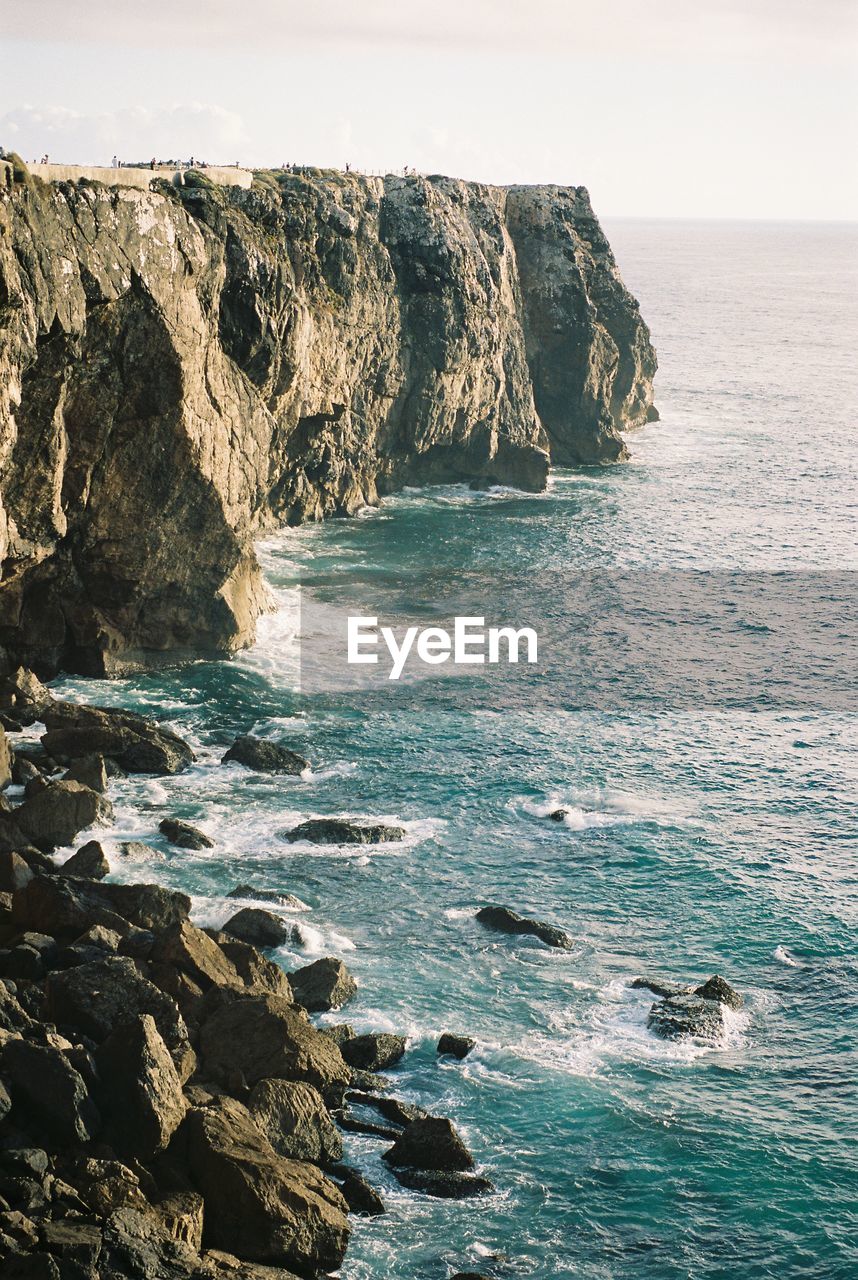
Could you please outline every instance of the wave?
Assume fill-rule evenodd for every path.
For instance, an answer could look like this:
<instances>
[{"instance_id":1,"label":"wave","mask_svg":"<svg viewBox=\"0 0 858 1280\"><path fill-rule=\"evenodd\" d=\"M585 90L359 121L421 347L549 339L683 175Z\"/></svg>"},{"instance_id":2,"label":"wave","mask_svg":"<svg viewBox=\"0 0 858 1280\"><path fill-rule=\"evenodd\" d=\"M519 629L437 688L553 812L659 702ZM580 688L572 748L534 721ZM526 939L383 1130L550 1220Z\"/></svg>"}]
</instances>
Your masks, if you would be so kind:
<instances>
[{"instance_id":1,"label":"wave","mask_svg":"<svg viewBox=\"0 0 858 1280\"><path fill-rule=\"evenodd\" d=\"M555 825L576 831L609 826L644 822L657 823L674 823L688 816L676 803L670 804L657 797L641 796L611 788L591 788L565 792L553 791L543 800L521 797L510 802L507 807L515 812L519 810L531 816L546 819L555 813L563 811L562 820L558 820Z\"/></svg>"}]
</instances>

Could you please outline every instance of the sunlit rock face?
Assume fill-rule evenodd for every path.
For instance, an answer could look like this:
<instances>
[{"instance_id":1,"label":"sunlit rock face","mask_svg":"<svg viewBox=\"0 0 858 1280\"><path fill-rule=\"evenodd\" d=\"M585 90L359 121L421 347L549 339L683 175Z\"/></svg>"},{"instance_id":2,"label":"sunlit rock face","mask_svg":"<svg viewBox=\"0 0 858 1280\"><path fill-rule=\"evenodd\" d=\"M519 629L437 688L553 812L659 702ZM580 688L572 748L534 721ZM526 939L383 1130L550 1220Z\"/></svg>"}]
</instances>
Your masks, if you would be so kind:
<instances>
[{"instance_id":1,"label":"sunlit rock face","mask_svg":"<svg viewBox=\"0 0 858 1280\"><path fill-rule=\"evenodd\" d=\"M373 178L307 169L299 174L262 174L249 191L197 185L155 191L20 179L0 194L0 663L108 674L232 651L250 642L266 599L251 541L265 528L352 513L403 484L462 481L544 488L551 459L560 465L615 460L625 454L620 431L651 418L655 357L636 302L625 289L584 188L495 188L441 177Z\"/></svg>"}]
</instances>

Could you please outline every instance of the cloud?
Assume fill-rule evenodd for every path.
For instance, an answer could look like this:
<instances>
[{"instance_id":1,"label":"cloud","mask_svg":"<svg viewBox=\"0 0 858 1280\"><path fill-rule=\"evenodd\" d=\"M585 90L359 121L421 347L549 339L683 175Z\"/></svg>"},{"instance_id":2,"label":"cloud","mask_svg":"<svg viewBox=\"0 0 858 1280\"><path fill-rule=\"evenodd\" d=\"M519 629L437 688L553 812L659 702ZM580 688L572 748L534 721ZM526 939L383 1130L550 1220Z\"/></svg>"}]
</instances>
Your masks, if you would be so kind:
<instances>
[{"instance_id":1,"label":"cloud","mask_svg":"<svg viewBox=\"0 0 858 1280\"><path fill-rule=\"evenodd\" d=\"M241 115L217 106L191 101L158 109L136 106L100 113L86 113L59 106L42 108L24 104L0 116L0 139L27 159L36 159L46 152L56 163L106 164L115 153L125 160L145 160L154 155L160 159L185 159L193 155L212 163L233 162L247 142L247 132Z\"/></svg>"},{"instance_id":2,"label":"cloud","mask_svg":"<svg viewBox=\"0 0 858 1280\"><path fill-rule=\"evenodd\" d=\"M858 40L858 8L848 0L726 0L600 0L452 0L325 0L325 4L296 0L246 0L238 7L233 0L151 0L87 0L86 5L70 5L67 0L0 0L3 34L19 39L157 47L187 46L188 50L253 48L275 54L308 44L437 47L465 54L492 51L582 52L614 58L636 52L656 57L693 48L715 55L775 55L779 49L813 58L822 51L840 56Z\"/></svg>"}]
</instances>

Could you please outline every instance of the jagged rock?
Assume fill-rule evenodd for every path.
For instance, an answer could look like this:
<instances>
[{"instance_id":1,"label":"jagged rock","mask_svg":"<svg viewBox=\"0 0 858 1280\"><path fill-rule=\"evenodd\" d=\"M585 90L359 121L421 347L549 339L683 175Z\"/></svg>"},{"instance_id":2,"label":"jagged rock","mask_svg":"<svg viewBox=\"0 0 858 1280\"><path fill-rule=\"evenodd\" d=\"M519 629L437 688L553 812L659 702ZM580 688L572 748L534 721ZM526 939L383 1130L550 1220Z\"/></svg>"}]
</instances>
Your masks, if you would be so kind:
<instances>
[{"instance_id":1,"label":"jagged rock","mask_svg":"<svg viewBox=\"0 0 858 1280\"><path fill-rule=\"evenodd\" d=\"M15 812L15 824L40 850L47 851L70 844L81 830L98 823L105 823L112 818L113 811L110 802L90 788L78 782L62 780L51 784L26 800Z\"/></svg>"},{"instance_id":2,"label":"jagged rock","mask_svg":"<svg viewBox=\"0 0 858 1280\"><path fill-rule=\"evenodd\" d=\"M176 968L189 975L203 991L212 986L242 987L244 984L235 966L219 946L204 931L197 928L189 921L182 921L160 934L153 945L150 955L152 961Z\"/></svg>"},{"instance_id":3,"label":"jagged rock","mask_svg":"<svg viewBox=\"0 0 858 1280\"><path fill-rule=\"evenodd\" d=\"M60 1260L60 1276L69 1275L93 1277L98 1275L98 1266L101 1257L102 1237L102 1228L96 1222L67 1219L45 1221L40 1226L41 1243L51 1256Z\"/></svg>"},{"instance_id":4,"label":"jagged rock","mask_svg":"<svg viewBox=\"0 0 858 1280\"><path fill-rule=\"evenodd\" d=\"M382 1155L385 1161L396 1168L405 1166L417 1169L466 1172L474 1167L474 1161L452 1123L448 1119L439 1117L426 1117L412 1121L398 1137L391 1148Z\"/></svg>"},{"instance_id":5,"label":"jagged rock","mask_svg":"<svg viewBox=\"0 0 858 1280\"><path fill-rule=\"evenodd\" d=\"M87 879L100 880L110 873L110 866L102 847L98 841L92 840L86 843L79 849L58 869L61 874Z\"/></svg>"},{"instance_id":6,"label":"jagged rock","mask_svg":"<svg viewBox=\"0 0 858 1280\"><path fill-rule=\"evenodd\" d=\"M318 844L372 844L402 840L406 833L404 827L358 822L347 819L319 818L306 820L283 834L283 838L290 842L305 841Z\"/></svg>"},{"instance_id":7,"label":"jagged rock","mask_svg":"<svg viewBox=\"0 0 858 1280\"><path fill-rule=\"evenodd\" d=\"M275 1079L264 1079L251 1090L247 1105L259 1129L267 1137L275 1151L288 1158L326 1165L340 1161L343 1153L342 1141L321 1096L315 1088L307 1083Z\"/></svg>"},{"instance_id":8,"label":"jagged rock","mask_svg":"<svg viewBox=\"0 0 858 1280\"><path fill-rule=\"evenodd\" d=\"M495 1188L489 1179L479 1175L453 1171L427 1170L410 1167L393 1168L393 1173L399 1183L406 1188L436 1197L450 1199L466 1199L493 1192Z\"/></svg>"},{"instance_id":9,"label":"jagged rock","mask_svg":"<svg viewBox=\"0 0 858 1280\"><path fill-rule=\"evenodd\" d=\"M270 890L255 888L248 884L243 883L234 887L226 896L230 898L247 899L261 901L268 901L289 910L308 910L306 904L293 894Z\"/></svg>"},{"instance_id":10,"label":"jagged rock","mask_svg":"<svg viewBox=\"0 0 858 1280\"><path fill-rule=\"evenodd\" d=\"M27 727L40 719L43 711L54 700L48 690L32 672L20 667L13 673L0 679L0 712L11 715L20 727Z\"/></svg>"},{"instance_id":11,"label":"jagged rock","mask_svg":"<svg viewBox=\"0 0 858 1280\"><path fill-rule=\"evenodd\" d=\"M149 1207L149 1203L140 1188L140 1177L118 1160L86 1156L78 1158L64 1167L64 1174L78 1190L92 1210L100 1217L106 1217L116 1209L126 1207L136 1208L145 1212Z\"/></svg>"},{"instance_id":12,"label":"jagged rock","mask_svg":"<svg viewBox=\"0 0 858 1280\"><path fill-rule=\"evenodd\" d=\"M37 981L44 977L45 969L41 954L34 948L25 944L16 946L5 952L0 952L0 975L6 978Z\"/></svg>"},{"instance_id":13,"label":"jagged rock","mask_svg":"<svg viewBox=\"0 0 858 1280\"><path fill-rule=\"evenodd\" d=\"M140 929L163 930L188 917L190 910L190 897L157 885L104 883L64 876L37 876L33 881L13 896L13 919L20 927L40 930L55 937L76 938L93 923L101 923L126 935L129 923Z\"/></svg>"},{"instance_id":14,"label":"jagged rock","mask_svg":"<svg viewBox=\"0 0 858 1280\"><path fill-rule=\"evenodd\" d=\"M122 937L118 932L106 928L102 925L94 925L76 940L76 944L91 947L95 947L101 950L113 953L117 952L122 942Z\"/></svg>"},{"instance_id":15,"label":"jagged rock","mask_svg":"<svg viewBox=\"0 0 858 1280\"><path fill-rule=\"evenodd\" d=\"M351 1081L354 1088L362 1091L383 1094L389 1091L391 1087L391 1082L389 1078L374 1073L353 1068L351 1072Z\"/></svg>"},{"instance_id":16,"label":"jagged rock","mask_svg":"<svg viewBox=\"0 0 858 1280\"><path fill-rule=\"evenodd\" d=\"M0 1070L8 1086L15 1112L21 1106L29 1122L60 1144L85 1143L96 1137L100 1127L100 1117L81 1076L72 1066L64 1053L52 1047L10 1038L0 1048Z\"/></svg>"},{"instance_id":17,"label":"jagged rock","mask_svg":"<svg viewBox=\"0 0 858 1280\"><path fill-rule=\"evenodd\" d=\"M341 1050L344 1060L352 1067L373 1072L385 1069L401 1059L405 1052L407 1042L405 1037L384 1033L371 1033L347 1039L341 1044Z\"/></svg>"},{"instance_id":18,"label":"jagged rock","mask_svg":"<svg viewBox=\"0 0 858 1280\"><path fill-rule=\"evenodd\" d=\"M41 740L46 751L58 761L67 762L94 754L114 759L122 769L132 773L176 774L195 760L194 752L178 735L133 712L104 707L79 705L66 702L53 701L42 716L47 729Z\"/></svg>"},{"instance_id":19,"label":"jagged rock","mask_svg":"<svg viewBox=\"0 0 858 1280\"><path fill-rule=\"evenodd\" d=\"M151 1014L169 1051L181 1079L186 1080L194 1068L194 1054L188 1042L187 1028L173 1000L140 973L134 961L125 956L109 956L50 976L46 985L46 1002L49 1015L58 1026L71 1026L83 1031L99 1043L135 1015Z\"/></svg>"},{"instance_id":20,"label":"jagged rock","mask_svg":"<svg viewBox=\"0 0 858 1280\"><path fill-rule=\"evenodd\" d=\"M222 758L222 763L236 762L254 771L278 774L298 775L309 766L309 762L296 753L276 743L250 735L238 736Z\"/></svg>"},{"instance_id":21,"label":"jagged rock","mask_svg":"<svg viewBox=\"0 0 858 1280\"><path fill-rule=\"evenodd\" d=\"M0 852L0 891L13 893L25 887L33 878L33 872L27 862L19 854L12 852Z\"/></svg>"},{"instance_id":22,"label":"jagged rock","mask_svg":"<svg viewBox=\"0 0 858 1280\"><path fill-rule=\"evenodd\" d=\"M569 810L564 808L559 808L548 814L549 819L556 822L563 822L569 813Z\"/></svg>"},{"instance_id":23,"label":"jagged rock","mask_svg":"<svg viewBox=\"0 0 858 1280\"><path fill-rule=\"evenodd\" d=\"M12 755L10 745L4 727L0 724L0 790L6 787L12 780Z\"/></svg>"},{"instance_id":24,"label":"jagged rock","mask_svg":"<svg viewBox=\"0 0 858 1280\"><path fill-rule=\"evenodd\" d=\"M344 963L335 957L325 957L290 974L290 983L296 1002L311 1012L322 1012L340 1008L357 994L357 984Z\"/></svg>"},{"instance_id":25,"label":"jagged rock","mask_svg":"<svg viewBox=\"0 0 858 1280\"><path fill-rule=\"evenodd\" d=\"M99 1048L96 1057L101 1083L102 1109L111 1127L114 1145L119 1152L144 1159L165 1148L184 1117L187 1107L182 1092L182 1085L166 1046L151 1015L145 1014L118 1025Z\"/></svg>"},{"instance_id":26,"label":"jagged rock","mask_svg":"<svg viewBox=\"0 0 858 1280\"><path fill-rule=\"evenodd\" d=\"M99 754L84 755L74 760L65 773L65 779L71 781L77 781L101 794L106 794L108 786L108 776L106 770L104 757Z\"/></svg>"},{"instance_id":27,"label":"jagged rock","mask_svg":"<svg viewBox=\"0 0 858 1280\"><path fill-rule=\"evenodd\" d=\"M204 1202L202 1196L191 1190L172 1193L159 1199L155 1207L168 1235L182 1244L188 1246L193 1253L199 1253L202 1247L204 1216Z\"/></svg>"},{"instance_id":28,"label":"jagged rock","mask_svg":"<svg viewBox=\"0 0 858 1280\"><path fill-rule=\"evenodd\" d=\"M324 1025L319 1028L324 1034L330 1037L341 1047L346 1040L353 1039L356 1034L354 1027L346 1023Z\"/></svg>"},{"instance_id":29,"label":"jagged rock","mask_svg":"<svg viewBox=\"0 0 858 1280\"><path fill-rule=\"evenodd\" d=\"M26 787L32 781L44 776L36 764L27 757L16 752L11 768L12 781L17 785Z\"/></svg>"},{"instance_id":30,"label":"jagged rock","mask_svg":"<svg viewBox=\"0 0 858 1280\"><path fill-rule=\"evenodd\" d=\"M547 923L526 918L506 907L488 906L477 911L476 919L486 927L508 934L534 936L548 945L557 948L569 950L574 946L571 938L562 929Z\"/></svg>"},{"instance_id":31,"label":"jagged rock","mask_svg":"<svg viewBox=\"0 0 858 1280\"><path fill-rule=\"evenodd\" d=\"M188 823L177 819L165 818L159 824L159 829L169 842L179 847L194 850L214 847L214 843L204 832Z\"/></svg>"},{"instance_id":32,"label":"jagged rock","mask_svg":"<svg viewBox=\"0 0 858 1280\"><path fill-rule=\"evenodd\" d=\"M291 1271L287 1271L280 1266L272 1267L240 1259L222 1250L207 1249L203 1253L202 1267L199 1273L199 1280L300 1280Z\"/></svg>"},{"instance_id":33,"label":"jagged rock","mask_svg":"<svg viewBox=\"0 0 858 1280\"><path fill-rule=\"evenodd\" d=\"M230 918L222 927L222 931L252 945L263 948L272 948L282 946L290 938L290 929L280 918L267 910L256 908L243 908Z\"/></svg>"},{"instance_id":34,"label":"jagged rock","mask_svg":"<svg viewBox=\"0 0 858 1280\"><path fill-rule=\"evenodd\" d=\"M363 1216L379 1216L385 1213L386 1209L383 1199L360 1172L354 1169L349 1169L341 1185L341 1190L351 1212Z\"/></svg>"},{"instance_id":35,"label":"jagged rock","mask_svg":"<svg viewBox=\"0 0 858 1280\"><path fill-rule=\"evenodd\" d=\"M723 1007L719 1001L681 994L667 997L653 1004L649 1013L647 1025L662 1038L673 1039L692 1037L708 1040L717 1040L724 1031Z\"/></svg>"},{"instance_id":36,"label":"jagged rock","mask_svg":"<svg viewBox=\"0 0 858 1280\"><path fill-rule=\"evenodd\" d=\"M380 1138L390 1141L395 1141L401 1131L394 1127L380 1124L376 1121L365 1120L348 1111L342 1111L337 1114L337 1122L342 1130Z\"/></svg>"},{"instance_id":37,"label":"jagged rock","mask_svg":"<svg viewBox=\"0 0 858 1280\"><path fill-rule=\"evenodd\" d=\"M263 955L252 945L225 936L218 943L221 949L236 969L245 987L262 992L267 991L283 997L290 1003L294 1003L292 989L287 975L279 966Z\"/></svg>"},{"instance_id":38,"label":"jagged rock","mask_svg":"<svg viewBox=\"0 0 858 1280\"><path fill-rule=\"evenodd\" d=\"M317 1087L324 1097L339 1094L350 1081L350 1073L336 1044L314 1028L304 1014L280 997L272 995L241 995L224 1003L201 1024L199 1044L204 1067L211 1077L227 1079L235 1072L240 1072L249 1087L266 1078L307 1081Z\"/></svg>"},{"instance_id":39,"label":"jagged rock","mask_svg":"<svg viewBox=\"0 0 858 1280\"><path fill-rule=\"evenodd\" d=\"M720 975L715 975L694 990L694 994L704 999L717 1001L735 1010L740 1009L744 1003L743 997Z\"/></svg>"},{"instance_id":40,"label":"jagged rock","mask_svg":"<svg viewBox=\"0 0 858 1280\"><path fill-rule=\"evenodd\" d=\"M451 1056L461 1060L465 1058L476 1046L476 1041L470 1037L448 1033L444 1033L439 1039L437 1046L437 1053L442 1056Z\"/></svg>"},{"instance_id":41,"label":"jagged rock","mask_svg":"<svg viewBox=\"0 0 858 1280\"><path fill-rule=\"evenodd\" d=\"M235 1100L221 1096L205 1108L191 1109L186 1122L188 1157L192 1175L205 1200L206 1237L209 1243L250 1260L290 1265L313 1274L338 1268L343 1259L348 1239L347 1205L337 1187L312 1164L280 1158L259 1130L247 1109Z\"/></svg>"},{"instance_id":42,"label":"jagged rock","mask_svg":"<svg viewBox=\"0 0 858 1280\"><path fill-rule=\"evenodd\" d=\"M132 1277L136 1280L195 1280L199 1273L199 1259L193 1247L171 1234L169 1216L160 1213L157 1206L148 1206L144 1209L123 1207L116 1210L108 1217L103 1226L102 1248L99 1260L99 1274L105 1280Z\"/></svg>"},{"instance_id":43,"label":"jagged rock","mask_svg":"<svg viewBox=\"0 0 858 1280\"><path fill-rule=\"evenodd\" d=\"M50 783L49 779L39 773L25 783L24 794L25 799L31 799L49 787Z\"/></svg>"},{"instance_id":44,"label":"jagged rock","mask_svg":"<svg viewBox=\"0 0 858 1280\"><path fill-rule=\"evenodd\" d=\"M12 1104L11 1097L4 1082L0 1078L0 1123L1 1125L10 1112Z\"/></svg>"}]
</instances>

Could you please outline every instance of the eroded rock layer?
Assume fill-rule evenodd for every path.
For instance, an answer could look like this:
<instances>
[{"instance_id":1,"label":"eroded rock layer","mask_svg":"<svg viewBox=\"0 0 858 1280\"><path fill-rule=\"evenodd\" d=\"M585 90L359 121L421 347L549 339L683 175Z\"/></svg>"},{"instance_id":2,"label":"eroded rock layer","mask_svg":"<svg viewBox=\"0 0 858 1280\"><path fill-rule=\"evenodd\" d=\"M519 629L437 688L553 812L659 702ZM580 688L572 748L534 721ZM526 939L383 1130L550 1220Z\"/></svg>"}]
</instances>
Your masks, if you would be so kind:
<instances>
[{"instance_id":1,"label":"eroded rock layer","mask_svg":"<svg viewBox=\"0 0 858 1280\"><path fill-rule=\"evenodd\" d=\"M375 178L311 170L258 176L251 191L196 184L147 192L82 182L47 185L22 173L0 198L0 663L105 674L233 650L250 641L265 600L251 539L262 529L353 512L402 484L467 480L542 489L550 465L611 461L625 454L620 431L652 417L653 351L636 303L626 290L584 188L494 188L441 177Z\"/></svg>"}]
</instances>

